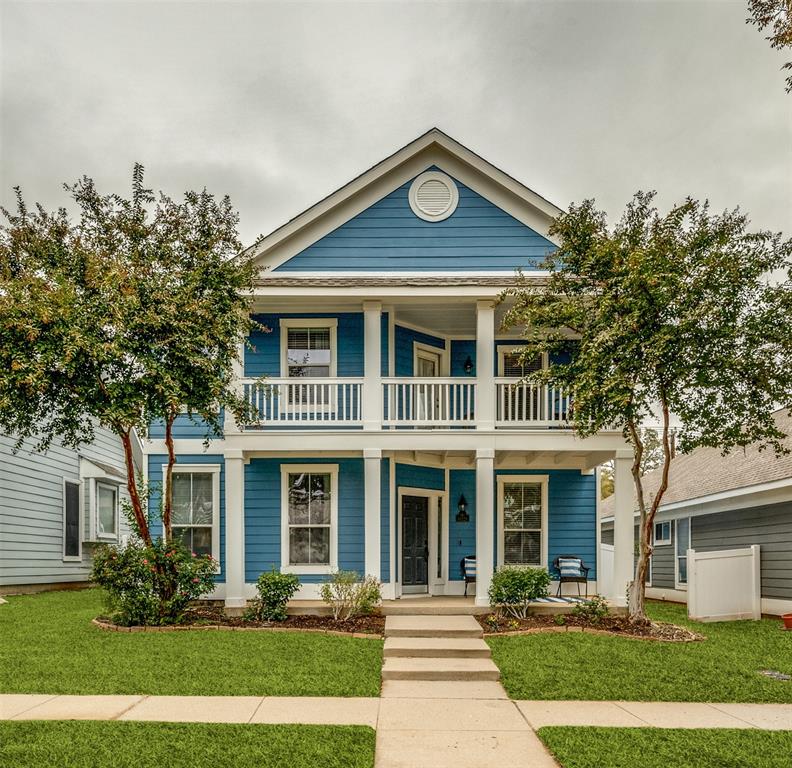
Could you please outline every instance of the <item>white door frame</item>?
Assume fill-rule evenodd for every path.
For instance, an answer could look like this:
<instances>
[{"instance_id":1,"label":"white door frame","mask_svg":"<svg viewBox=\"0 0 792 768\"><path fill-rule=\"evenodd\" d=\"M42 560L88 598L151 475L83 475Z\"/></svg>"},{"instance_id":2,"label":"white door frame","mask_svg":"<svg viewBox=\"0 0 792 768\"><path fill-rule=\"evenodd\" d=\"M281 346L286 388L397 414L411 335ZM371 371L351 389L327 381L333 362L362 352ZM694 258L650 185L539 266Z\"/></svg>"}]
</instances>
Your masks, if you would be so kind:
<instances>
[{"instance_id":1,"label":"white door frame","mask_svg":"<svg viewBox=\"0 0 792 768\"><path fill-rule=\"evenodd\" d=\"M443 595L448 577L448 493L444 490L438 490L399 486L397 497L397 527L398 535L397 558L399 578L396 591L398 597L404 594L418 594ZM402 502L403 496L413 496L424 497L428 499L428 535L429 553L427 567L427 593L408 593L404 592L402 580L403 576L403 541ZM442 499L443 528L441 546L441 569L442 573L439 579L436 574L437 550L438 499Z\"/></svg>"}]
</instances>

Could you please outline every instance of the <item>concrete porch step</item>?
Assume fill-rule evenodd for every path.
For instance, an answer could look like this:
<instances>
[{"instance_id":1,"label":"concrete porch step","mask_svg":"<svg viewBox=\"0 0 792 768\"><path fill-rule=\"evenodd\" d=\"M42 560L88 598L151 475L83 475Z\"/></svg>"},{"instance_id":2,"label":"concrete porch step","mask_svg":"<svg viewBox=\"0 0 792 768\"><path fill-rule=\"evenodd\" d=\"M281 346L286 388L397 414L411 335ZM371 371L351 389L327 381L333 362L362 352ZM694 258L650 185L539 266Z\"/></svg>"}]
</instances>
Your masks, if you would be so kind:
<instances>
[{"instance_id":1,"label":"concrete porch step","mask_svg":"<svg viewBox=\"0 0 792 768\"><path fill-rule=\"evenodd\" d=\"M472 598L468 598L452 596L452 597L402 598L401 599L383 601L380 610L383 615L484 615L492 611L488 606L479 606L475 605Z\"/></svg>"},{"instance_id":2,"label":"concrete porch step","mask_svg":"<svg viewBox=\"0 0 792 768\"><path fill-rule=\"evenodd\" d=\"M384 658L403 657L466 658L491 658L491 653L489 647L483 639L471 638L437 637L387 637L384 646Z\"/></svg>"},{"instance_id":3,"label":"concrete porch step","mask_svg":"<svg viewBox=\"0 0 792 768\"><path fill-rule=\"evenodd\" d=\"M483 638L483 630L474 617L469 615L414 615L400 616L388 615L385 621L385 637L442 638Z\"/></svg>"},{"instance_id":4,"label":"concrete porch step","mask_svg":"<svg viewBox=\"0 0 792 768\"><path fill-rule=\"evenodd\" d=\"M499 681L500 673L497 667L491 659L479 658L417 658L392 657L384 659L382 674L382 680L455 681Z\"/></svg>"}]
</instances>

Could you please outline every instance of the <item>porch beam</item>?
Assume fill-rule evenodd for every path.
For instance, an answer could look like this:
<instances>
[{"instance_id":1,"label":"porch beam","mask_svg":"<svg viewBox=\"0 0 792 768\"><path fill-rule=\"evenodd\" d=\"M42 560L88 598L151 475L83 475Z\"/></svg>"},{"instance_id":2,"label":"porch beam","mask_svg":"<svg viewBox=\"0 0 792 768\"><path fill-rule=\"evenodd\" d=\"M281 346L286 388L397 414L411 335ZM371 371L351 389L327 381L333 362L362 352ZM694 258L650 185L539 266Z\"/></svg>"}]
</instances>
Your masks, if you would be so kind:
<instances>
[{"instance_id":1,"label":"porch beam","mask_svg":"<svg viewBox=\"0 0 792 768\"><path fill-rule=\"evenodd\" d=\"M476 340L476 376L477 380L476 403L476 428L480 430L492 430L495 424L496 398L494 377L495 356L495 312L492 300L479 300L476 304L476 321L477 325Z\"/></svg>"},{"instance_id":2,"label":"porch beam","mask_svg":"<svg viewBox=\"0 0 792 768\"><path fill-rule=\"evenodd\" d=\"M619 451L614 461L614 555L613 578L613 595L610 596L616 605L623 607L627 605L626 595L628 584L633 581L634 561L634 504L633 481L631 472L632 458L622 455L627 451Z\"/></svg>"},{"instance_id":3,"label":"porch beam","mask_svg":"<svg viewBox=\"0 0 792 768\"><path fill-rule=\"evenodd\" d=\"M246 606L244 548L244 455L241 451L224 451L225 468L225 591L225 608L238 609Z\"/></svg>"},{"instance_id":4,"label":"porch beam","mask_svg":"<svg viewBox=\"0 0 792 768\"><path fill-rule=\"evenodd\" d=\"M364 377L362 401L363 419L363 429L367 431L382 429L383 407L383 400L381 374L381 324L382 304L378 301L363 301L364 323Z\"/></svg>"},{"instance_id":5,"label":"porch beam","mask_svg":"<svg viewBox=\"0 0 792 768\"><path fill-rule=\"evenodd\" d=\"M489 606L488 592L491 582L494 565L494 492L495 488L494 477L494 463L495 451L487 449L476 451L476 554L477 564L475 605Z\"/></svg>"}]
</instances>

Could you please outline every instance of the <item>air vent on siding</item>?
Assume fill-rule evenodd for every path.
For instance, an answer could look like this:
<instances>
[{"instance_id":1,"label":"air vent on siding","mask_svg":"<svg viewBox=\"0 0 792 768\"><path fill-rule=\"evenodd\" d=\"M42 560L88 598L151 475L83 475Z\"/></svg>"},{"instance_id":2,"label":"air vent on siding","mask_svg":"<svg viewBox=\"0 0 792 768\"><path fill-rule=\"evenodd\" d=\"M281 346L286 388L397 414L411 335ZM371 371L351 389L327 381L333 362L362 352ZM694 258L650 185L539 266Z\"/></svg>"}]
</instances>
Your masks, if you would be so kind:
<instances>
[{"instance_id":1,"label":"air vent on siding","mask_svg":"<svg viewBox=\"0 0 792 768\"><path fill-rule=\"evenodd\" d=\"M417 177L413 182L409 191L409 200L412 210L419 218L429 221L441 221L451 216L457 207L459 196L457 186L453 180L446 174L434 171L428 171Z\"/></svg>"}]
</instances>

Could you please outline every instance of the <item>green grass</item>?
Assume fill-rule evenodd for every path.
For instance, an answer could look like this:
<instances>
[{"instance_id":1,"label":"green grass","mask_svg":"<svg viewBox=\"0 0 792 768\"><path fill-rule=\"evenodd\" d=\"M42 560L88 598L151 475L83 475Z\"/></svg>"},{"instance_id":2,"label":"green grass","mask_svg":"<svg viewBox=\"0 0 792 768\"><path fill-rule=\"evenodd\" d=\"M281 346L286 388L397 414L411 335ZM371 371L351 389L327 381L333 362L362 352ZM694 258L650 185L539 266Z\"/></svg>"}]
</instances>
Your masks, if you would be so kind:
<instances>
[{"instance_id":1,"label":"green grass","mask_svg":"<svg viewBox=\"0 0 792 768\"><path fill-rule=\"evenodd\" d=\"M684 606L654 603L648 607L653 619L689 626L707 637L703 642L677 644L577 633L556 633L488 638L495 662L501 670L505 687L513 699L637 700L735 702L792 702L792 683L773 680L759 674L759 670L772 669L792 675L792 633L780 631L780 619L702 624L687 620Z\"/></svg>"},{"instance_id":2,"label":"green grass","mask_svg":"<svg viewBox=\"0 0 792 768\"><path fill-rule=\"evenodd\" d=\"M118 633L99 629L89 622L103 610L98 590L53 592L8 598L8 604L0 606L0 693L25 693L192 695L351 696L378 696L380 686L382 641L339 637L315 633L187 631L160 633Z\"/></svg>"},{"instance_id":3,"label":"green grass","mask_svg":"<svg viewBox=\"0 0 792 768\"><path fill-rule=\"evenodd\" d=\"M679 729L621 728L544 727L538 731L539 736L554 754L564 768L653 768L763 768L789 768L792 751L792 731L779 731Z\"/></svg>"},{"instance_id":4,"label":"green grass","mask_svg":"<svg viewBox=\"0 0 792 768\"><path fill-rule=\"evenodd\" d=\"M291 768L372 768L374 761L375 734L372 729L360 726L186 724L96 721L0 721L0 764L5 768L92 768L127 768L143 766L169 766L173 768L213 768L232 764L236 768L273 768L287 765Z\"/></svg>"}]
</instances>

